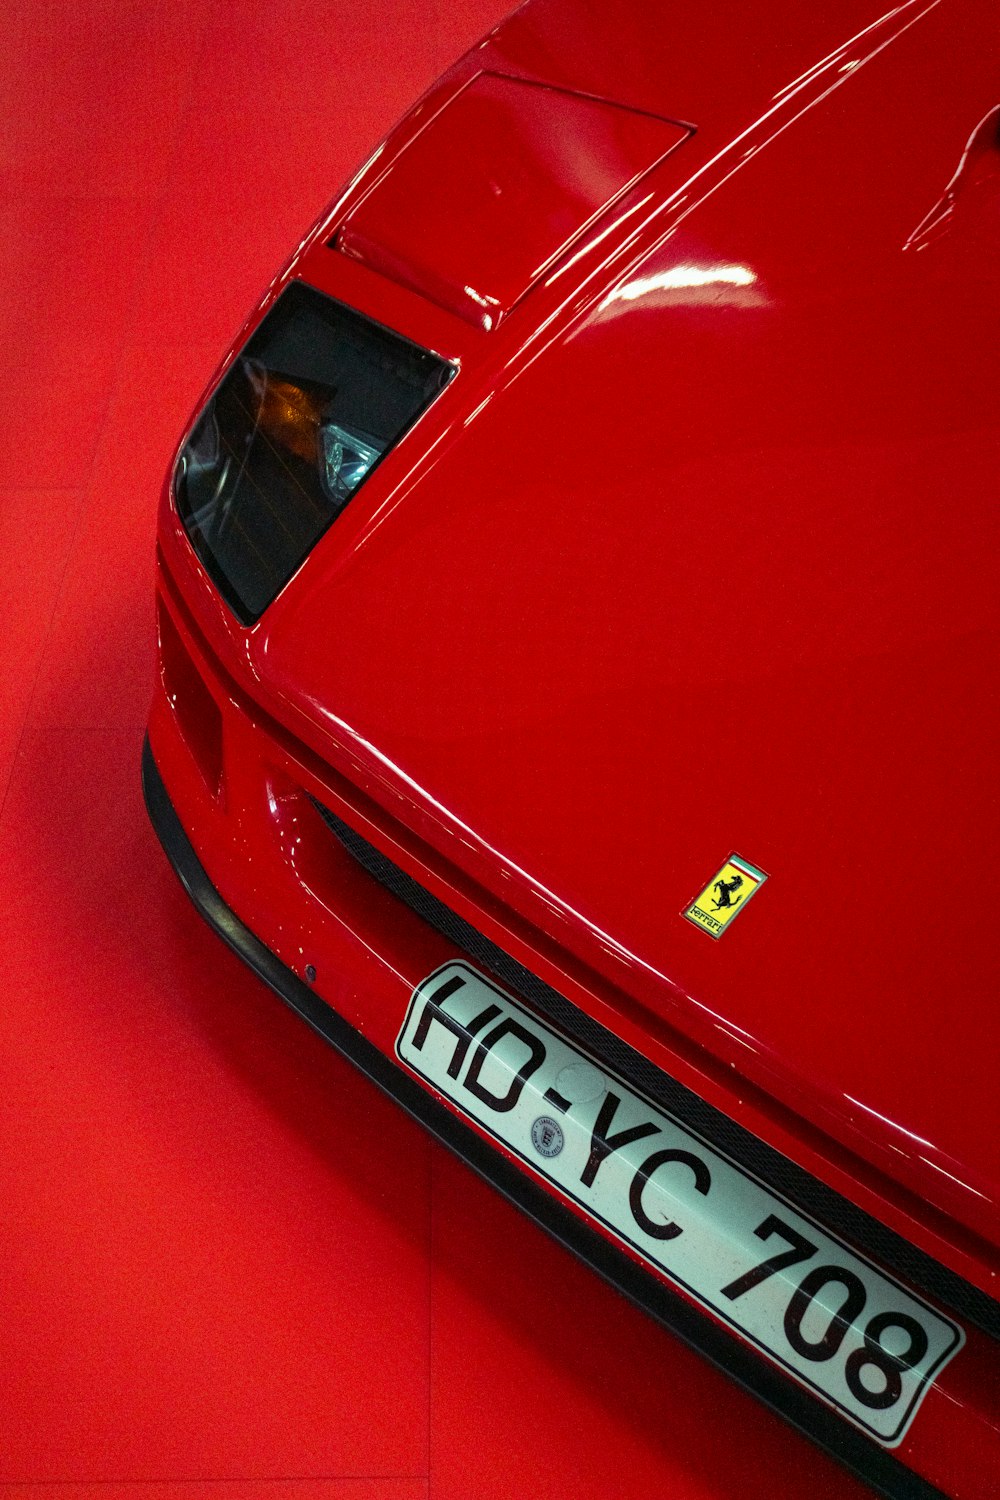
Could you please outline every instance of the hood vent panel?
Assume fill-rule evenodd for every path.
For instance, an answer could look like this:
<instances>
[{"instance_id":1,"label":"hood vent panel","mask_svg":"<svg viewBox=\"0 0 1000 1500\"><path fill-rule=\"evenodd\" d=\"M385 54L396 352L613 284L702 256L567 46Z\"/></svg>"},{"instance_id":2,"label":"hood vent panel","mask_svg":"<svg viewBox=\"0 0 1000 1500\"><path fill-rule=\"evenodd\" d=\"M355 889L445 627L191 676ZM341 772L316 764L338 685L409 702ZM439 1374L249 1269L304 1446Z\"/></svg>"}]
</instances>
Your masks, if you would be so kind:
<instances>
[{"instance_id":1,"label":"hood vent panel","mask_svg":"<svg viewBox=\"0 0 1000 1500\"><path fill-rule=\"evenodd\" d=\"M491 329L600 214L688 136L688 127L614 104L542 85L482 72L463 88L429 123L349 215L337 236L336 248L485 329Z\"/></svg>"}]
</instances>

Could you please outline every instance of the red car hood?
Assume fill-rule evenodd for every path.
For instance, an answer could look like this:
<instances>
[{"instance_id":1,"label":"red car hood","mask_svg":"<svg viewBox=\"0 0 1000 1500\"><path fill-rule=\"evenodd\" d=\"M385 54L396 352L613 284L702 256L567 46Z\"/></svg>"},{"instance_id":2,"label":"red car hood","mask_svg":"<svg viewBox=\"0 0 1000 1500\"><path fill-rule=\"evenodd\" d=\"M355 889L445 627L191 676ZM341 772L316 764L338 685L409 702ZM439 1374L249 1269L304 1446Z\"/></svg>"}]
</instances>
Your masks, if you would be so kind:
<instances>
[{"instance_id":1,"label":"red car hood","mask_svg":"<svg viewBox=\"0 0 1000 1500\"><path fill-rule=\"evenodd\" d=\"M652 1022L683 1034L984 1241L998 1237L996 906L996 518L998 438L993 344L1000 302L995 193L944 194L974 127L995 103L996 84L968 11L902 9L889 30L835 51L874 17L798 6L771 18L751 64L742 38L713 36L704 10L638 38L639 8L560 32L561 5L526 9L492 40L477 63L607 97L698 128L658 170L650 190L659 225L630 257L623 229L576 303L558 286L530 292L500 331L479 334L450 390L334 526L252 635L252 661L269 699L353 765L368 789L461 868L643 1006ZM734 851L770 876L718 942L681 915ZM825 59L818 84L782 112L800 77Z\"/></svg>"}]
</instances>

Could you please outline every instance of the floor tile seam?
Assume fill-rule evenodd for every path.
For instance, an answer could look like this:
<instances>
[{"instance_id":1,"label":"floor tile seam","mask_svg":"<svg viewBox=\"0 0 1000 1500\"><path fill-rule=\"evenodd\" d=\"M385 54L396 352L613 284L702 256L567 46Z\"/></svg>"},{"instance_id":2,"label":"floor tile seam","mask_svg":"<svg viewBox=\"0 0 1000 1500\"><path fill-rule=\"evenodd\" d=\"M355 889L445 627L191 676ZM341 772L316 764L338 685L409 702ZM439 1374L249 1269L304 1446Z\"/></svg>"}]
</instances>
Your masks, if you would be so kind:
<instances>
[{"instance_id":1,"label":"floor tile seam","mask_svg":"<svg viewBox=\"0 0 1000 1500\"><path fill-rule=\"evenodd\" d=\"M69 1487L126 1487L137 1490L143 1488L156 1489L168 1485L173 1486L236 1485L240 1484L271 1485L306 1483L318 1484L359 1483L365 1484L390 1482L404 1484L428 1483L427 1471L415 1471L410 1473L370 1473L296 1474L269 1476L253 1475L215 1475L197 1479L168 1477L152 1479L132 1479L125 1477L94 1479L0 1480L0 1497L5 1490L30 1488L56 1490Z\"/></svg>"},{"instance_id":2,"label":"floor tile seam","mask_svg":"<svg viewBox=\"0 0 1000 1500\"><path fill-rule=\"evenodd\" d=\"M1 829L14 778L14 772L32 717L43 667L54 624L65 597L67 578L84 520L90 508L97 456L108 426L108 418L124 389L128 355L147 276L152 260L152 250L170 191L170 178L196 94L196 85L209 27L208 15L214 8L214 2L205 8L192 56L187 83L172 130L158 193L147 200L149 212L142 249L137 257L138 266L128 300L128 308L121 321L122 332L117 347L114 369L89 457L85 481L80 487L82 498L55 593L53 607L43 634L37 663L9 773L0 800L0 825Z\"/></svg>"},{"instance_id":3,"label":"floor tile seam","mask_svg":"<svg viewBox=\"0 0 1000 1500\"><path fill-rule=\"evenodd\" d=\"M150 271L154 263L153 247L164 220L165 210L171 198L173 176L188 123L197 102L197 87L217 12L222 8L221 0L209 0L204 6L195 44L191 49L191 60L186 81L166 150L158 192L149 199L150 211L145 242L137 257L137 271L127 311L122 319L123 345L127 351L135 346L134 339ZM118 369L115 380L116 396L121 387L122 368Z\"/></svg>"},{"instance_id":4,"label":"floor tile seam","mask_svg":"<svg viewBox=\"0 0 1000 1500\"><path fill-rule=\"evenodd\" d=\"M59 722L31 723L26 726L25 733L33 736L50 735L102 734L123 735L143 732L148 724L147 715L131 719L120 719L112 723L90 724L82 724L74 722ZM151 674L150 681L150 698L153 694L154 683Z\"/></svg>"},{"instance_id":5,"label":"floor tile seam","mask_svg":"<svg viewBox=\"0 0 1000 1500\"><path fill-rule=\"evenodd\" d=\"M204 7L195 43L191 50L188 72L164 154L164 161L156 189L146 194L34 194L29 192L10 195L15 199L35 197L77 201L132 203L146 210L148 216L141 245L135 257L136 268L126 306L120 321L120 333L112 378L109 383L108 401L101 423L84 486L85 504L89 501L94 474L94 465L100 441L104 437L109 411L120 396L124 387L129 355L135 346L134 337L147 277L153 260L152 250L163 219L164 209L171 196L171 183L185 129L196 99L198 79L217 0L210 0Z\"/></svg>"},{"instance_id":6,"label":"floor tile seam","mask_svg":"<svg viewBox=\"0 0 1000 1500\"><path fill-rule=\"evenodd\" d=\"M89 506L96 462L101 441L107 428L108 418L121 389L127 344L123 338L118 348L115 370L105 394L99 422L95 429L84 477L78 485L39 486L37 489L79 493L79 502L56 585L53 592L53 603L40 638L38 657L22 715L20 730L0 804L0 829L3 821L16 767L31 721L40 680L54 626L65 595L67 580Z\"/></svg>"},{"instance_id":7,"label":"floor tile seam","mask_svg":"<svg viewBox=\"0 0 1000 1500\"><path fill-rule=\"evenodd\" d=\"M0 801L0 829L2 829L5 814L16 769L26 737L48 647L62 599L75 547L79 538L87 508L90 484L99 440L105 425L112 397L109 390L106 400L100 428L96 436L91 454L86 485L75 487L81 491L81 497L53 596L53 600L44 629L40 633L40 642L30 689L25 700L17 742L10 764L10 768Z\"/></svg>"},{"instance_id":8,"label":"floor tile seam","mask_svg":"<svg viewBox=\"0 0 1000 1500\"><path fill-rule=\"evenodd\" d=\"M67 581L74 555L91 502L97 456L107 429L109 416L122 391L127 360L129 322L134 320L142 271L136 274L130 297L129 315L123 322L124 331L118 345L113 374L104 398L99 422L95 429L83 482L74 486L51 486L55 490L71 490L79 492L80 499L53 597L53 603L44 628L40 633L40 646L30 688L22 715L19 734L0 802L0 828L2 828L15 770L32 717L42 672L54 626L65 597ZM154 209L147 224L143 260L147 263L158 218ZM155 201L162 206L165 194ZM36 486L40 490L50 487Z\"/></svg>"},{"instance_id":9,"label":"floor tile seam","mask_svg":"<svg viewBox=\"0 0 1000 1500\"><path fill-rule=\"evenodd\" d=\"M65 191L27 186L17 188L8 185L0 187L0 209L26 204L84 203L129 205L133 204L148 205L162 195L162 186L142 192ZM0 167L0 183L3 178L3 169Z\"/></svg>"},{"instance_id":10,"label":"floor tile seam","mask_svg":"<svg viewBox=\"0 0 1000 1500\"><path fill-rule=\"evenodd\" d=\"M152 248L168 194L170 175L177 156L182 134L195 94L197 76L205 45L209 11L215 9L213 5L206 5L192 58L185 94L178 109L167 151L158 195L140 201L129 195L93 195L96 202L114 196L123 201L148 203L149 212L143 246L130 293L128 310L122 320L122 334L117 346L115 363L89 454L84 484L73 486L81 491L81 499L53 598L53 605L43 632L35 670L23 713L17 742L0 799L0 829L3 822L17 765L32 716L42 671L55 622L64 600L68 575L90 501L98 452L107 428L108 418L123 389L130 332L134 326L144 281L150 263Z\"/></svg>"}]
</instances>

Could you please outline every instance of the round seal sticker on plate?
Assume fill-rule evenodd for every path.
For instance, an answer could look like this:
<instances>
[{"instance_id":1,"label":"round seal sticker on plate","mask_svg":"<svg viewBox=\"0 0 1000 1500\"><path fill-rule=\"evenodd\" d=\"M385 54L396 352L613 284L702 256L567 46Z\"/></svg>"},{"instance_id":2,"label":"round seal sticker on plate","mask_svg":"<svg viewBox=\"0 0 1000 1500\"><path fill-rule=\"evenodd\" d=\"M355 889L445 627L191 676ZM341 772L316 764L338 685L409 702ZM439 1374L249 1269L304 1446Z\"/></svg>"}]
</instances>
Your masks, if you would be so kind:
<instances>
[{"instance_id":1,"label":"round seal sticker on plate","mask_svg":"<svg viewBox=\"0 0 1000 1500\"><path fill-rule=\"evenodd\" d=\"M555 1157L562 1151L564 1143L564 1133L557 1121L548 1116L540 1116L531 1125L531 1141L537 1152L543 1157L549 1159Z\"/></svg>"}]
</instances>

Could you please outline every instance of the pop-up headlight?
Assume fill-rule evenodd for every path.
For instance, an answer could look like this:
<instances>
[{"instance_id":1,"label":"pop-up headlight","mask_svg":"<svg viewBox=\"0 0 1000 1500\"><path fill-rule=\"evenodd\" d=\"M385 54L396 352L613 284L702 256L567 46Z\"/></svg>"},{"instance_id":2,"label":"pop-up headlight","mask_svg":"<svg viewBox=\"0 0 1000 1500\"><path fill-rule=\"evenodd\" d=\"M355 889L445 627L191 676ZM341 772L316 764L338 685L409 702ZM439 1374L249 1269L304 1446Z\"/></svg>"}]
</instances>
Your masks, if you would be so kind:
<instances>
[{"instance_id":1,"label":"pop-up headlight","mask_svg":"<svg viewBox=\"0 0 1000 1500\"><path fill-rule=\"evenodd\" d=\"M251 623L275 597L358 488L455 372L448 363L299 282L285 290L216 388L181 455L174 484L177 508L196 552L236 615Z\"/></svg>"}]
</instances>

